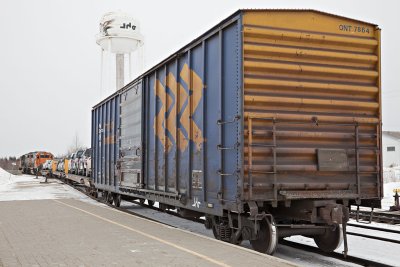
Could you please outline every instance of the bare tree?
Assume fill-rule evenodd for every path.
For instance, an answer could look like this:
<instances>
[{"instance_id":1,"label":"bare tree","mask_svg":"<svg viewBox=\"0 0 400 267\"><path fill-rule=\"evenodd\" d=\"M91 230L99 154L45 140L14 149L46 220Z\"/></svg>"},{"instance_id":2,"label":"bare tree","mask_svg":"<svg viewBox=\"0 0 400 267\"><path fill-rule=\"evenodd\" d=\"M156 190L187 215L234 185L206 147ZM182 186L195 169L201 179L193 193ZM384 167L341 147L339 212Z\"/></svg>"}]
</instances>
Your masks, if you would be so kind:
<instances>
[{"instance_id":1,"label":"bare tree","mask_svg":"<svg viewBox=\"0 0 400 267\"><path fill-rule=\"evenodd\" d=\"M9 157L0 158L0 168L3 168L5 170L13 170L14 168L13 162L15 165L17 160L15 156L11 156Z\"/></svg>"},{"instance_id":2,"label":"bare tree","mask_svg":"<svg viewBox=\"0 0 400 267\"><path fill-rule=\"evenodd\" d=\"M69 147L67 152L67 156L70 155L75 152L79 150L79 149L83 149L84 147L80 142L78 133L76 133L73 139L73 141L71 145Z\"/></svg>"}]
</instances>

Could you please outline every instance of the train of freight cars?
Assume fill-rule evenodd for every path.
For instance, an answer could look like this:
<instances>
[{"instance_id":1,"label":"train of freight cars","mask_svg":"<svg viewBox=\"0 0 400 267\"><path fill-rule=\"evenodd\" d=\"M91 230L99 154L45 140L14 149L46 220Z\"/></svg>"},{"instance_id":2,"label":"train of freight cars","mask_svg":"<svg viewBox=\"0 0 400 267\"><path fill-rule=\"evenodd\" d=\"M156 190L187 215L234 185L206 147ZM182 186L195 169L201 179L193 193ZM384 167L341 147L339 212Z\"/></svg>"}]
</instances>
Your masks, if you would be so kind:
<instances>
[{"instance_id":1,"label":"train of freight cars","mask_svg":"<svg viewBox=\"0 0 400 267\"><path fill-rule=\"evenodd\" d=\"M121 198L142 199L159 202L162 209L177 209L183 217L206 217L205 226L212 231L217 239L237 244L248 239L255 250L272 255L280 238L295 235L311 236L323 251L333 251L340 245L348 218L350 205L379 205L382 196L380 76L380 30L375 24L312 10L239 10L199 37L94 107L92 111L92 176L96 191L118 206Z\"/></svg>"},{"instance_id":2,"label":"train of freight cars","mask_svg":"<svg viewBox=\"0 0 400 267\"><path fill-rule=\"evenodd\" d=\"M91 148L85 148L83 149L79 149L75 152L68 156L64 158L55 158L51 153L42 151L31 152L23 155L19 158L19 169L22 173L33 174L37 173L42 174L47 171L68 173L86 176L91 176Z\"/></svg>"}]
</instances>

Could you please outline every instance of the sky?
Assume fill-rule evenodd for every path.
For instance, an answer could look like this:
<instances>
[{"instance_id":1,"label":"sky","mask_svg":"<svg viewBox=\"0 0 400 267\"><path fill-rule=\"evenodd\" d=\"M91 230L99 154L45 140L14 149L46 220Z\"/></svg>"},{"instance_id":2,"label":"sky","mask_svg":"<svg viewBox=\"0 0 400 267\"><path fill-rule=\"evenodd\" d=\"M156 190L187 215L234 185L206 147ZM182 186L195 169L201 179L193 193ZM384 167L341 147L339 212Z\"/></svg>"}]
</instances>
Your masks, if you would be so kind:
<instances>
[{"instance_id":1,"label":"sky","mask_svg":"<svg viewBox=\"0 0 400 267\"><path fill-rule=\"evenodd\" d=\"M141 23L141 31L145 38L144 57L145 69L150 68L240 8L290 8L315 9L378 24L382 31L382 88L383 130L400 131L400 121L398 117L400 113L400 36L399 32L400 18L398 13L400 2L395 0L373 1L326 0L310 1L281 0L277 1L239 0L166 1L104 0L67 1L57 0L0 0L0 31L1 35L0 42L0 157L9 156L19 156L32 150L46 150L58 155L63 154L78 141L80 146L90 146L90 134L91 108L101 99L100 90L100 48L96 43L95 37L99 30L99 21L104 13L112 11L123 11L135 17Z\"/></svg>"}]
</instances>

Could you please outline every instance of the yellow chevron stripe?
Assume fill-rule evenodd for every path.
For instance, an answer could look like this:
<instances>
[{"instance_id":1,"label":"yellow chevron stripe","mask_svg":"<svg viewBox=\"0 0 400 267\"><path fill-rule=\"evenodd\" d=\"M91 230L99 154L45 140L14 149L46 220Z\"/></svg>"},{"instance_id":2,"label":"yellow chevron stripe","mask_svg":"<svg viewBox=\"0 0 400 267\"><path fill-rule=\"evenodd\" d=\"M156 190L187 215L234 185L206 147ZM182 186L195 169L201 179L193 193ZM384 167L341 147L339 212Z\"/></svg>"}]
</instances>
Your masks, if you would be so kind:
<instances>
[{"instance_id":1,"label":"yellow chevron stripe","mask_svg":"<svg viewBox=\"0 0 400 267\"><path fill-rule=\"evenodd\" d=\"M193 121L192 117L198 106L203 95L203 90L204 86L200 77L185 64L180 74L181 79L188 85L189 95L180 83L178 83L172 72L169 72L164 81L165 87L158 79L155 83L154 88L155 95L160 98L162 105L160 111L155 117L153 125L155 134L163 145L164 147L164 152L170 152L174 141L181 152L185 151L191 139L196 145L197 150L200 150L204 140L202 132L198 125ZM178 132L176 132L177 128L176 121L177 115L176 105L179 103L178 110L182 112L183 106L189 98L189 102L184 109L180 118L180 123L185 130L190 136L186 137L185 136L182 129L178 127ZM171 94L166 93L166 87L170 88ZM165 129L169 132L171 136L166 136ZM168 110L170 111L167 117L166 114ZM175 102L173 102L173 97L175 97Z\"/></svg>"}]
</instances>

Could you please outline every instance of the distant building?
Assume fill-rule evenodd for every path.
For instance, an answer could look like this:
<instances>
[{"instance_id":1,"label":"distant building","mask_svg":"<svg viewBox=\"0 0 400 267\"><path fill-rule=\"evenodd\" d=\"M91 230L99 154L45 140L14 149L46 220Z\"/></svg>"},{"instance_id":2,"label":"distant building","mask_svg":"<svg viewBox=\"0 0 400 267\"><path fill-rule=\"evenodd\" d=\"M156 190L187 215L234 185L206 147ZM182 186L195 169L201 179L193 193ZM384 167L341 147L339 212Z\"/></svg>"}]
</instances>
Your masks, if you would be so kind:
<instances>
[{"instance_id":1,"label":"distant building","mask_svg":"<svg viewBox=\"0 0 400 267\"><path fill-rule=\"evenodd\" d=\"M400 166L400 132L384 131L383 130L382 139L383 163L383 167L398 166Z\"/></svg>"}]
</instances>

